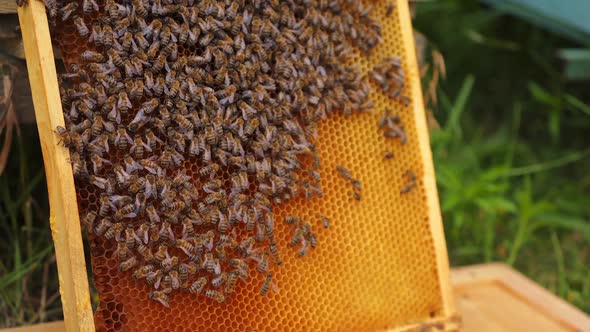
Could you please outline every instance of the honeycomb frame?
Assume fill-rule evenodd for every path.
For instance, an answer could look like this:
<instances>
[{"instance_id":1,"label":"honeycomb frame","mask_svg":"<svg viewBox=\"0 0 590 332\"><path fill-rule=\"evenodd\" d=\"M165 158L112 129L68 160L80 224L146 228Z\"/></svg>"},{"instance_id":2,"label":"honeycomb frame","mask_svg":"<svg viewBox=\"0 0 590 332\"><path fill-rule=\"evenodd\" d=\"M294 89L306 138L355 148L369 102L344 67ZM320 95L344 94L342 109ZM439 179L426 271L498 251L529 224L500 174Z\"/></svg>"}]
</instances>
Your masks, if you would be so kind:
<instances>
[{"instance_id":1,"label":"honeycomb frame","mask_svg":"<svg viewBox=\"0 0 590 332\"><path fill-rule=\"evenodd\" d=\"M32 0L29 4L19 10L35 106L47 175L48 187L52 212L50 222L56 249L64 314L68 330L94 330L88 290L88 279L86 272L79 220L75 198L76 194L70 165L67 161L67 150L59 146L52 128L64 123L55 73L45 10L41 2ZM438 304L431 309L429 317L410 317L400 320L395 330L409 330L417 323L445 320L455 314L449 279L449 270L433 168L420 85L418 68L414 51L414 43L407 1L396 1L395 6L393 25L397 24L396 37L401 46L408 89L406 91L412 101L409 108L403 110L399 104L394 107L396 111L402 110L404 122L416 132L410 137L414 142L409 145L417 157L419 190L411 194L422 196L425 209L424 219L428 238L424 240L434 258L430 267L434 270L433 279L437 284L432 288L438 297ZM330 124L332 130L345 133L344 121ZM373 322L372 328L378 330L389 328ZM301 263L296 269L305 269L305 263ZM337 222L333 222L330 230L339 226ZM351 168L352 172L363 172L358 168ZM328 176L335 177L335 175L324 172ZM319 250L313 255L322 255Z\"/></svg>"}]
</instances>

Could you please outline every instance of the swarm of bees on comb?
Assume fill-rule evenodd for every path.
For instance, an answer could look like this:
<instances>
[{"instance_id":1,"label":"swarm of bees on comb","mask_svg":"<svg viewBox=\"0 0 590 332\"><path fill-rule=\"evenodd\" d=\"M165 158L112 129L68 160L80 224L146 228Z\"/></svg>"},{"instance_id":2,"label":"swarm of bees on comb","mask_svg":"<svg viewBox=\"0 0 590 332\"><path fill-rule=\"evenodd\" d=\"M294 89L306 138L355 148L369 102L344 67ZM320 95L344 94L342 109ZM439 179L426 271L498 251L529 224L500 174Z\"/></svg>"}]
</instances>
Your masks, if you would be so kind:
<instances>
[{"instance_id":1,"label":"swarm of bees on comb","mask_svg":"<svg viewBox=\"0 0 590 332\"><path fill-rule=\"evenodd\" d=\"M81 218L90 238L113 242L121 273L127 273L153 287L148 297L166 306L173 291L185 290L222 303L254 271L265 275L260 294L279 288L273 283L271 269L283 262L274 237L275 224L281 221L294 229L290 245L297 248L296 255L302 257L318 245L312 224L294 215L275 221L272 207L295 198L322 196L319 170L320 162L313 143L318 134L316 125L336 111L348 115L374 109L369 97L371 79L388 97L409 103L402 94L404 77L399 58L390 58L367 75L351 62L358 52L368 54L381 40L381 26L371 18L371 7L352 0L313 1L243 0L158 0L106 1L100 5L94 0L52 2L45 2L52 24L72 23L81 37L88 39L88 48L59 80L66 126L55 129L65 147L69 148L77 187L89 187L96 191L98 209L81 209ZM386 111L378 124L387 138L406 140L400 120ZM351 183L355 200L361 200L361 184L341 165L335 170ZM318 223L328 229L329 217L318 215ZM388 151L384 158L391 159L394 155ZM186 172L197 164L197 172Z\"/></svg>"}]
</instances>

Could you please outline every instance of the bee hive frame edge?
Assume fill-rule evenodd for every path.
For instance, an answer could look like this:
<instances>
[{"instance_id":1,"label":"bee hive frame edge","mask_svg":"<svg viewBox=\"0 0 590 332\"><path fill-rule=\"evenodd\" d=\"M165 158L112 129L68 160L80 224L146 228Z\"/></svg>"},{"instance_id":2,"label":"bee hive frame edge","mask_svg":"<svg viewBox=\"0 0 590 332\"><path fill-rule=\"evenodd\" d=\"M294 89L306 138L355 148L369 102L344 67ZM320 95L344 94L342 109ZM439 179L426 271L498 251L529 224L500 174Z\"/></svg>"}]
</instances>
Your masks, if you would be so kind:
<instances>
[{"instance_id":1,"label":"bee hive frame edge","mask_svg":"<svg viewBox=\"0 0 590 332\"><path fill-rule=\"evenodd\" d=\"M67 331L95 331L88 281L73 175L69 159L69 150L58 144L59 140L54 131L57 126L64 126L64 121L53 52L45 6L42 1L30 0L23 6L18 8L18 14L25 51L35 113L44 162L50 207L50 224L58 268L60 291L65 325Z\"/></svg>"}]
</instances>

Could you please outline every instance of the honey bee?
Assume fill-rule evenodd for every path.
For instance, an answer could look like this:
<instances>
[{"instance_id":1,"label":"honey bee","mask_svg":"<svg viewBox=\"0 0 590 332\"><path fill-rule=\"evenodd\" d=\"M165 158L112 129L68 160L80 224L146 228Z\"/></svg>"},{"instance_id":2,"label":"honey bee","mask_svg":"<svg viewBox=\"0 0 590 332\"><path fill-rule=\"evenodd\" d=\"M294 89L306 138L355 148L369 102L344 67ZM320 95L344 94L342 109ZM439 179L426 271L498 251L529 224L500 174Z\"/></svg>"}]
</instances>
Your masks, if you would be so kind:
<instances>
[{"instance_id":1,"label":"honey bee","mask_svg":"<svg viewBox=\"0 0 590 332\"><path fill-rule=\"evenodd\" d=\"M140 240L144 240L143 241L144 244L148 244L149 240L149 234L150 226L146 223L142 223L137 230L136 233Z\"/></svg>"},{"instance_id":2,"label":"honey bee","mask_svg":"<svg viewBox=\"0 0 590 332\"><path fill-rule=\"evenodd\" d=\"M112 47L114 43L114 32L111 26L110 25L106 25L102 27L102 33L103 37L102 38L102 42L103 46L108 47Z\"/></svg>"},{"instance_id":3,"label":"honey bee","mask_svg":"<svg viewBox=\"0 0 590 332\"><path fill-rule=\"evenodd\" d=\"M94 223L98 215L97 213L93 211L89 211L83 219L83 223L88 231L90 231L93 229Z\"/></svg>"},{"instance_id":4,"label":"honey bee","mask_svg":"<svg viewBox=\"0 0 590 332\"><path fill-rule=\"evenodd\" d=\"M131 146L130 153L134 155L136 157L135 158L139 159L143 158L143 157L145 150L151 152L152 150L148 144L144 143L141 137L142 136L136 135L133 141L133 145Z\"/></svg>"},{"instance_id":5,"label":"honey bee","mask_svg":"<svg viewBox=\"0 0 590 332\"><path fill-rule=\"evenodd\" d=\"M94 120L91 126L92 135L94 136L98 136L102 133L104 126L105 123L101 115L95 115L93 120ZM109 124L109 126L110 129L115 129L110 126Z\"/></svg>"},{"instance_id":6,"label":"honey bee","mask_svg":"<svg viewBox=\"0 0 590 332\"><path fill-rule=\"evenodd\" d=\"M133 82L133 86L129 89L129 97L133 100L140 100L144 97L145 89L144 82L141 80L135 80L137 81Z\"/></svg>"},{"instance_id":7,"label":"honey bee","mask_svg":"<svg viewBox=\"0 0 590 332\"><path fill-rule=\"evenodd\" d=\"M195 230L193 226L193 221L189 218L184 218L182 222L182 238L185 239L191 239L195 237Z\"/></svg>"},{"instance_id":8,"label":"honey bee","mask_svg":"<svg viewBox=\"0 0 590 332\"><path fill-rule=\"evenodd\" d=\"M128 192L135 195L137 193L145 188L146 180L144 177L140 177L135 174L133 174L129 176L128 187Z\"/></svg>"},{"instance_id":9,"label":"honey bee","mask_svg":"<svg viewBox=\"0 0 590 332\"><path fill-rule=\"evenodd\" d=\"M160 291L153 291L149 293L149 298L153 300L158 302L167 308L171 308L168 302L169 300L169 294L171 293L172 289L170 288L166 288Z\"/></svg>"},{"instance_id":10,"label":"honey bee","mask_svg":"<svg viewBox=\"0 0 590 332\"><path fill-rule=\"evenodd\" d=\"M392 159L394 156L393 152L387 152L384 154L384 158L387 159Z\"/></svg>"},{"instance_id":11,"label":"honey bee","mask_svg":"<svg viewBox=\"0 0 590 332\"><path fill-rule=\"evenodd\" d=\"M297 253L297 257L301 258L308 254L308 249L307 242L303 241L301 246Z\"/></svg>"},{"instance_id":12,"label":"honey bee","mask_svg":"<svg viewBox=\"0 0 590 332\"><path fill-rule=\"evenodd\" d=\"M117 107L121 112L125 113L129 111L132 107L132 104L128 97L127 93L123 91L120 91L118 97Z\"/></svg>"},{"instance_id":13,"label":"honey bee","mask_svg":"<svg viewBox=\"0 0 590 332\"><path fill-rule=\"evenodd\" d=\"M128 271L134 267L138 264L137 258L135 256L131 256L126 260L120 263L119 266L119 271L124 272Z\"/></svg>"},{"instance_id":14,"label":"honey bee","mask_svg":"<svg viewBox=\"0 0 590 332\"><path fill-rule=\"evenodd\" d=\"M84 21L82 17L78 16L77 16L73 19L77 30L80 36L84 38L85 37L87 37L90 33L90 32Z\"/></svg>"},{"instance_id":15,"label":"honey bee","mask_svg":"<svg viewBox=\"0 0 590 332\"><path fill-rule=\"evenodd\" d=\"M124 158L125 171L126 173L131 174L136 171L143 169L142 165L140 164L136 161L130 156L128 156Z\"/></svg>"},{"instance_id":16,"label":"honey bee","mask_svg":"<svg viewBox=\"0 0 590 332\"><path fill-rule=\"evenodd\" d=\"M149 262L154 260L154 256L150 248L144 244L142 243L140 243L137 247L137 252L142 256L145 261Z\"/></svg>"},{"instance_id":17,"label":"honey bee","mask_svg":"<svg viewBox=\"0 0 590 332\"><path fill-rule=\"evenodd\" d=\"M179 275L180 279L183 283L188 279L189 275L193 275L197 272L198 268L198 267L195 263L191 262L189 263L181 264L178 268Z\"/></svg>"},{"instance_id":18,"label":"honey bee","mask_svg":"<svg viewBox=\"0 0 590 332\"><path fill-rule=\"evenodd\" d=\"M269 248L273 262L277 265L282 265L282 260L278 249L274 240L272 238L269 244Z\"/></svg>"},{"instance_id":19,"label":"honey bee","mask_svg":"<svg viewBox=\"0 0 590 332\"><path fill-rule=\"evenodd\" d=\"M316 238L315 234L312 233L308 235L309 237L309 242L311 246L312 249L315 249L317 246L317 236Z\"/></svg>"},{"instance_id":20,"label":"honey bee","mask_svg":"<svg viewBox=\"0 0 590 332\"><path fill-rule=\"evenodd\" d=\"M84 52L83 52L81 56L84 61L93 62L103 62L104 60L104 56L100 53L88 50Z\"/></svg>"},{"instance_id":21,"label":"honey bee","mask_svg":"<svg viewBox=\"0 0 590 332\"><path fill-rule=\"evenodd\" d=\"M221 268L219 260L220 259L214 258L212 253L206 253L205 256L203 263L203 267L210 273L217 275L221 274Z\"/></svg>"},{"instance_id":22,"label":"honey bee","mask_svg":"<svg viewBox=\"0 0 590 332\"><path fill-rule=\"evenodd\" d=\"M146 17L147 15L147 10L145 7L143 0L132 0L132 3L135 10L138 15L142 17Z\"/></svg>"},{"instance_id":23,"label":"honey bee","mask_svg":"<svg viewBox=\"0 0 590 332\"><path fill-rule=\"evenodd\" d=\"M180 128L184 131L190 131L194 129L194 126L192 122L190 121L185 117L180 114L175 114L174 119L179 125Z\"/></svg>"},{"instance_id":24,"label":"honey bee","mask_svg":"<svg viewBox=\"0 0 590 332\"><path fill-rule=\"evenodd\" d=\"M199 174L202 176L206 176L212 174L214 174L218 172L220 167L216 164L212 164L207 166L206 166L199 169Z\"/></svg>"},{"instance_id":25,"label":"honey bee","mask_svg":"<svg viewBox=\"0 0 590 332\"><path fill-rule=\"evenodd\" d=\"M329 228L330 221L327 217L323 216L320 216L320 219L324 228Z\"/></svg>"},{"instance_id":26,"label":"honey bee","mask_svg":"<svg viewBox=\"0 0 590 332\"><path fill-rule=\"evenodd\" d=\"M220 233L224 234L226 233L230 230L231 226L231 225L228 220L223 214L219 214L218 229Z\"/></svg>"},{"instance_id":27,"label":"honey bee","mask_svg":"<svg viewBox=\"0 0 590 332\"><path fill-rule=\"evenodd\" d=\"M66 21L71 15L77 11L78 7L78 3L76 2L72 2L59 9L59 12L61 16L62 21Z\"/></svg>"},{"instance_id":28,"label":"honey bee","mask_svg":"<svg viewBox=\"0 0 590 332\"><path fill-rule=\"evenodd\" d=\"M172 233L171 225L169 222L165 221L162 224L159 234L161 242L162 241L168 241L168 239L172 240L172 242L175 238L173 231Z\"/></svg>"},{"instance_id":29,"label":"honey bee","mask_svg":"<svg viewBox=\"0 0 590 332\"><path fill-rule=\"evenodd\" d=\"M121 220L125 218L135 218L137 215L135 211L135 204L128 204L119 209L115 212L114 219L117 220Z\"/></svg>"},{"instance_id":30,"label":"honey bee","mask_svg":"<svg viewBox=\"0 0 590 332\"><path fill-rule=\"evenodd\" d=\"M181 285L178 271L174 270L171 270L168 275L171 281L171 285L172 289L176 289L180 288L180 284Z\"/></svg>"},{"instance_id":31,"label":"honey bee","mask_svg":"<svg viewBox=\"0 0 590 332\"><path fill-rule=\"evenodd\" d=\"M285 223L292 225L296 224L300 222L300 218L296 216L286 216L284 219Z\"/></svg>"},{"instance_id":32,"label":"honey bee","mask_svg":"<svg viewBox=\"0 0 590 332\"><path fill-rule=\"evenodd\" d=\"M221 273L220 275L211 280L211 285L216 288L220 287L222 285L227 281L228 277L228 273Z\"/></svg>"},{"instance_id":33,"label":"honey bee","mask_svg":"<svg viewBox=\"0 0 590 332\"><path fill-rule=\"evenodd\" d=\"M107 50L107 54L109 57L111 62L117 66L119 67L123 66L124 62L124 59L118 51L113 48L111 48Z\"/></svg>"},{"instance_id":34,"label":"honey bee","mask_svg":"<svg viewBox=\"0 0 590 332\"><path fill-rule=\"evenodd\" d=\"M336 166L336 170L348 181L352 181L353 179L349 171L345 168L341 166Z\"/></svg>"},{"instance_id":35,"label":"honey bee","mask_svg":"<svg viewBox=\"0 0 590 332\"><path fill-rule=\"evenodd\" d=\"M153 61L152 66L152 71L155 73L162 71L162 70L166 64L166 56L163 54L161 54ZM148 57L150 57L150 54L148 49ZM156 95L160 95L158 94L156 93Z\"/></svg>"},{"instance_id":36,"label":"honey bee","mask_svg":"<svg viewBox=\"0 0 590 332\"><path fill-rule=\"evenodd\" d=\"M131 254L124 241L119 241L115 250L112 257L117 257L118 262L122 262L126 260Z\"/></svg>"},{"instance_id":37,"label":"honey bee","mask_svg":"<svg viewBox=\"0 0 590 332\"><path fill-rule=\"evenodd\" d=\"M146 265L145 265L135 270L133 274L133 278L137 280L145 278L152 272L155 270L154 266L150 264Z\"/></svg>"},{"instance_id":38,"label":"honey bee","mask_svg":"<svg viewBox=\"0 0 590 332\"><path fill-rule=\"evenodd\" d=\"M225 300L225 296L221 293L217 291L213 290L208 290L205 292L205 296L214 300L219 303L223 303Z\"/></svg>"},{"instance_id":39,"label":"honey bee","mask_svg":"<svg viewBox=\"0 0 590 332\"><path fill-rule=\"evenodd\" d=\"M85 178L89 175L85 160L81 158L79 153L77 152L71 152L70 163L71 161L73 173L76 178Z\"/></svg>"},{"instance_id":40,"label":"honey bee","mask_svg":"<svg viewBox=\"0 0 590 332\"><path fill-rule=\"evenodd\" d=\"M131 32L127 31L128 32L125 32L121 38L121 47L123 52L128 53L131 48L131 45L136 43L135 42L133 39L133 35Z\"/></svg>"},{"instance_id":41,"label":"honey bee","mask_svg":"<svg viewBox=\"0 0 590 332\"><path fill-rule=\"evenodd\" d=\"M95 235L100 236L102 236L112 224L112 222L107 218L102 218L98 223L94 229L93 232L94 230Z\"/></svg>"},{"instance_id":42,"label":"honey bee","mask_svg":"<svg viewBox=\"0 0 590 332\"><path fill-rule=\"evenodd\" d=\"M195 293L200 294L204 289L208 282L207 278L205 277L201 277L195 281L190 287L189 290L191 293Z\"/></svg>"},{"instance_id":43,"label":"honey bee","mask_svg":"<svg viewBox=\"0 0 590 332\"><path fill-rule=\"evenodd\" d=\"M132 225L128 225L125 229L125 242L127 246L129 249L133 249L137 243L141 243L141 241L135 232Z\"/></svg>"},{"instance_id":44,"label":"honey bee","mask_svg":"<svg viewBox=\"0 0 590 332\"><path fill-rule=\"evenodd\" d=\"M109 228L104 234L105 238L109 239L110 240L114 238L118 241L120 240L120 233L124 230L124 226L121 222L117 222L113 224L109 227Z\"/></svg>"},{"instance_id":45,"label":"honey bee","mask_svg":"<svg viewBox=\"0 0 590 332\"><path fill-rule=\"evenodd\" d=\"M154 259L159 263L161 264L165 259L170 257L167 250L167 246L163 244L160 244L158 248L158 249L154 255Z\"/></svg>"},{"instance_id":46,"label":"honey bee","mask_svg":"<svg viewBox=\"0 0 590 332\"><path fill-rule=\"evenodd\" d=\"M259 121L257 118L253 118L253 119L248 120L244 129L244 134L247 136L251 136L258 127L259 125Z\"/></svg>"},{"instance_id":47,"label":"honey bee","mask_svg":"<svg viewBox=\"0 0 590 332\"><path fill-rule=\"evenodd\" d=\"M355 191L354 193L353 191L353 196L355 200L359 201L361 200L361 196L360 193Z\"/></svg>"},{"instance_id":48,"label":"honey bee","mask_svg":"<svg viewBox=\"0 0 590 332\"><path fill-rule=\"evenodd\" d=\"M264 252L260 257L258 257L257 271L261 273L269 270L268 253Z\"/></svg>"},{"instance_id":49,"label":"honey bee","mask_svg":"<svg viewBox=\"0 0 590 332\"><path fill-rule=\"evenodd\" d=\"M391 1L390 1L387 6L385 15L388 17L393 13L394 7L394 3Z\"/></svg>"},{"instance_id":50,"label":"honey bee","mask_svg":"<svg viewBox=\"0 0 590 332\"><path fill-rule=\"evenodd\" d=\"M260 294L261 296L265 296L272 287L273 292L278 292L278 288L274 283L272 280L272 274L268 272L265 276L265 278L261 287Z\"/></svg>"},{"instance_id":51,"label":"honey bee","mask_svg":"<svg viewBox=\"0 0 590 332\"><path fill-rule=\"evenodd\" d=\"M206 204L213 204L220 201L225 198L225 191L223 190L219 190L221 191L214 192L210 194L207 195L204 200Z\"/></svg>"},{"instance_id":52,"label":"honey bee","mask_svg":"<svg viewBox=\"0 0 590 332\"><path fill-rule=\"evenodd\" d=\"M160 223L160 218L154 206L150 204L150 205L147 206L146 211L148 218L152 224L155 224Z\"/></svg>"},{"instance_id":53,"label":"honey bee","mask_svg":"<svg viewBox=\"0 0 590 332\"><path fill-rule=\"evenodd\" d=\"M135 204L135 208L136 208L135 212L137 216L143 216L145 212L146 208L146 201L147 199L145 193L141 192L140 192L136 195Z\"/></svg>"},{"instance_id":54,"label":"honey bee","mask_svg":"<svg viewBox=\"0 0 590 332\"><path fill-rule=\"evenodd\" d=\"M57 134L59 138L61 143L66 147L70 147L72 144L72 140L69 133L68 132L65 128L61 126L57 126L55 131Z\"/></svg>"},{"instance_id":55,"label":"honey bee","mask_svg":"<svg viewBox=\"0 0 590 332\"><path fill-rule=\"evenodd\" d=\"M108 184L108 180L104 178L96 176L97 175L90 175L89 178L90 183L99 188L104 190L105 189L107 188ZM107 199L108 201L108 196Z\"/></svg>"},{"instance_id":56,"label":"honey bee","mask_svg":"<svg viewBox=\"0 0 590 332\"><path fill-rule=\"evenodd\" d=\"M359 181L355 179L354 178L351 182L351 183L353 186L355 190L360 191L362 190L361 185L360 181Z\"/></svg>"},{"instance_id":57,"label":"honey bee","mask_svg":"<svg viewBox=\"0 0 590 332\"><path fill-rule=\"evenodd\" d=\"M154 287L159 289L159 285L161 280L163 276L163 274L162 270L161 270L157 269L159 270L149 272L146 277L146 280L149 285L158 285L158 287Z\"/></svg>"},{"instance_id":58,"label":"honey bee","mask_svg":"<svg viewBox=\"0 0 590 332\"><path fill-rule=\"evenodd\" d=\"M171 256L173 257L168 257L162 261L161 265L163 269L164 272L168 272L174 268L178 266L179 258L176 256Z\"/></svg>"},{"instance_id":59,"label":"honey bee","mask_svg":"<svg viewBox=\"0 0 590 332\"><path fill-rule=\"evenodd\" d=\"M408 193L417 185L417 179L415 173L412 171L408 171L405 174L406 179L407 177L407 183L399 192L403 194Z\"/></svg>"},{"instance_id":60,"label":"honey bee","mask_svg":"<svg viewBox=\"0 0 590 332\"><path fill-rule=\"evenodd\" d=\"M257 242L261 242L264 241L266 234L266 225L263 223L259 222L256 226L257 229L255 238Z\"/></svg>"},{"instance_id":61,"label":"honey bee","mask_svg":"<svg viewBox=\"0 0 590 332\"><path fill-rule=\"evenodd\" d=\"M111 206L116 208L120 208L132 202L132 198L130 196L122 195L112 195L108 197L111 204Z\"/></svg>"},{"instance_id":62,"label":"honey bee","mask_svg":"<svg viewBox=\"0 0 590 332\"><path fill-rule=\"evenodd\" d=\"M174 243L175 246L183 251L189 257L194 255L195 251L195 246L190 242L186 240L181 239L177 239Z\"/></svg>"},{"instance_id":63,"label":"honey bee","mask_svg":"<svg viewBox=\"0 0 590 332\"><path fill-rule=\"evenodd\" d=\"M136 115L129 125L128 127L131 132L136 132L147 123L150 121L150 117L146 116L144 111L141 108L136 114Z\"/></svg>"},{"instance_id":64,"label":"honey bee","mask_svg":"<svg viewBox=\"0 0 590 332\"><path fill-rule=\"evenodd\" d=\"M92 31L89 38L89 42L93 42L98 46L102 46L103 44L104 33L102 28L100 24L99 23L95 23L94 25L93 23ZM73 4L75 2L73 2L69 4ZM76 4L76 9L77 7L77 2Z\"/></svg>"}]
</instances>

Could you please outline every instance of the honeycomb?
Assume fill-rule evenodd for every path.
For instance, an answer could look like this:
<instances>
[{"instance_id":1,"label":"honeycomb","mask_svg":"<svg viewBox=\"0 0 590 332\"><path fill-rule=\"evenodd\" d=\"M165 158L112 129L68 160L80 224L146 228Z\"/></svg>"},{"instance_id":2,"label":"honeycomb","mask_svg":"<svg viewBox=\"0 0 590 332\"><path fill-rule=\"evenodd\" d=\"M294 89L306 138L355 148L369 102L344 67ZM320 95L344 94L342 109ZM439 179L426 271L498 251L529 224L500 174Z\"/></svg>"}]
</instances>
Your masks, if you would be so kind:
<instances>
[{"instance_id":1,"label":"honeycomb","mask_svg":"<svg viewBox=\"0 0 590 332\"><path fill-rule=\"evenodd\" d=\"M185 292L175 293L169 300L170 308L166 308L146 296L151 290L145 283L132 279L131 272L119 273L114 243L89 233L90 251L93 275L100 302L95 314L96 330L105 331L338 331L372 331L402 326L440 315L443 308L432 235L429 225L425 188L421 180L424 172L414 125L411 100L408 108L374 89L371 96L376 112L354 114L348 117L336 113L318 124L318 138L314 143L321 161L320 169L323 197L315 197L310 200L300 197L273 207L274 218L279 221L290 215L296 215L312 223L319 242L318 247L303 258L298 258L289 244L293 229L281 222L276 222L275 237L284 263L271 271L279 292L271 291L264 297L259 295L264 274L252 273L247 283L241 284L223 304ZM384 2L374 2L373 15L381 22L383 40L369 57L357 55L355 61L366 73L388 56L400 55L404 72L410 72L405 60L413 51L402 48L400 21L395 10L392 17L385 16L390 4ZM92 48L77 32L71 21L57 24L54 35L66 64L75 64L81 52ZM397 140L385 139L377 126L380 110L388 108L401 118L408 141L403 145ZM81 211L99 210L99 199L95 186L79 186L76 190ZM352 197L353 188L335 170L337 166L343 166L362 183L362 197L359 202ZM189 159L182 164L194 181L199 181L199 165ZM399 191L407 185L407 171L416 174L416 187L404 195ZM330 218L329 228L322 227L320 215ZM410 91L412 82L406 77L404 86ZM394 157L388 160L383 157L386 152L394 152ZM124 156L120 153L109 158L121 160ZM95 13L93 19L97 19L101 13Z\"/></svg>"}]
</instances>

